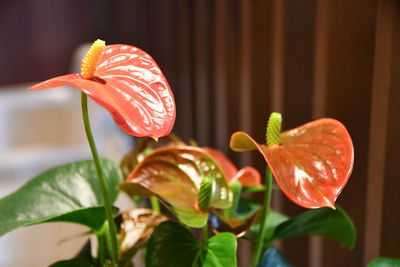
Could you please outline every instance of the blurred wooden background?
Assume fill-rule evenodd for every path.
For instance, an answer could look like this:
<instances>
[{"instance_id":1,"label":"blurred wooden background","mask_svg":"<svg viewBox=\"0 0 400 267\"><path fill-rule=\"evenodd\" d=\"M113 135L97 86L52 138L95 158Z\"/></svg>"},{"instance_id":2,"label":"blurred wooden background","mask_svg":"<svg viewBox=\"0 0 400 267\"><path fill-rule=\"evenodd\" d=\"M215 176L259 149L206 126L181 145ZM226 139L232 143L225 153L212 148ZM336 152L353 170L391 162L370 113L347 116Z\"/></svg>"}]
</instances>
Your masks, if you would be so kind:
<instances>
[{"instance_id":1,"label":"blurred wooden background","mask_svg":"<svg viewBox=\"0 0 400 267\"><path fill-rule=\"evenodd\" d=\"M347 186L337 202L346 209L354 221L358 232L357 246L353 251L347 251L335 243L317 238L298 238L286 241L281 246L286 256L297 266L362 266L378 255L400 258L400 168L400 2L396 0L148 0L82 0L78 1L64 0L20 1L2 0L0 4L0 85L41 80L54 76L67 73L73 51L79 44L101 38L110 43L127 43L143 48L156 59L166 75L175 93L178 111L175 132L186 139L195 138L201 145L214 146L226 152L240 165L253 164L263 171L264 165L258 153L238 154L228 150L229 135L238 130L245 130L261 142L264 138L265 123L271 111L283 112L285 130L319 117L332 117L344 122L352 136L355 147L355 168ZM278 194L274 199L274 207L294 216L302 210ZM247 267L249 246L242 241L239 263Z\"/></svg>"}]
</instances>

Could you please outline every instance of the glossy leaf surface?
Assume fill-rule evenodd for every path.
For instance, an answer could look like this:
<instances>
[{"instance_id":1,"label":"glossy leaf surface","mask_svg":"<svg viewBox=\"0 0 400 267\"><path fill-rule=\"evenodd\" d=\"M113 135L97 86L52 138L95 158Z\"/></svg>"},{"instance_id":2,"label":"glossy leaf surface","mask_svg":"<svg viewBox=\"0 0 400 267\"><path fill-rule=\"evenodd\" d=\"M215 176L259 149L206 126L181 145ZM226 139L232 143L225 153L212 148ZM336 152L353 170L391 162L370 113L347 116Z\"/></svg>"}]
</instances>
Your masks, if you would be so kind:
<instances>
[{"instance_id":1,"label":"glossy leaf surface","mask_svg":"<svg viewBox=\"0 0 400 267\"><path fill-rule=\"evenodd\" d=\"M108 110L117 124L125 131L129 134L136 136L150 136L156 138L167 135L172 129L175 119L175 105L173 95L166 79L155 61L145 52L136 47L125 45L110 45L105 47L97 63L94 79L84 79L80 74L70 74L57 77L35 85L30 88L32 90L43 89L67 85L75 87L82 91L103 107Z\"/></svg>"},{"instance_id":2,"label":"glossy leaf surface","mask_svg":"<svg viewBox=\"0 0 400 267\"><path fill-rule=\"evenodd\" d=\"M236 255L237 245L236 238L233 234L229 233L221 233L214 236L209 239L204 250L206 251L204 257L204 261L202 257L203 264L199 266L207 267L226 266L235 267L237 266Z\"/></svg>"},{"instance_id":3,"label":"glossy leaf surface","mask_svg":"<svg viewBox=\"0 0 400 267\"><path fill-rule=\"evenodd\" d=\"M124 191L131 195L150 196L154 194L170 205L180 220L187 225L191 227L202 227L207 221L208 213L200 210L197 203L201 181L206 177L210 177L214 178L211 207L216 208L229 208L232 204L232 198L227 181L223 171L207 152L200 148L185 146L175 147L159 149L148 155L133 171L128 178L120 187Z\"/></svg>"},{"instance_id":4,"label":"glossy leaf surface","mask_svg":"<svg viewBox=\"0 0 400 267\"><path fill-rule=\"evenodd\" d=\"M39 223L54 221L64 221L78 223L85 225L95 231L99 231L105 219L105 215L102 207L103 203L101 191L98 183L97 174L93 161L83 161L65 165L49 170L34 178L15 192L1 199L0 200L0 236L17 228ZM118 166L112 162L107 160L102 160L102 164L110 197L110 201L114 202L117 198L118 192L115 188L122 180Z\"/></svg>"},{"instance_id":5,"label":"glossy leaf surface","mask_svg":"<svg viewBox=\"0 0 400 267\"><path fill-rule=\"evenodd\" d=\"M257 266L258 267L293 267L293 266L283 255L278 249L272 247L265 251L265 252L260 262Z\"/></svg>"},{"instance_id":6,"label":"glossy leaf surface","mask_svg":"<svg viewBox=\"0 0 400 267\"><path fill-rule=\"evenodd\" d=\"M155 230L148 244L146 256L146 266L151 267L156 267L175 266L186 267L201 266L205 267L226 266L234 267L237 266L236 259L236 250L237 246L235 237L229 233L224 233L216 235L210 238L206 244L204 245L197 241L190 231L180 224L172 221L168 221L159 225Z\"/></svg>"},{"instance_id":7,"label":"glossy leaf surface","mask_svg":"<svg viewBox=\"0 0 400 267\"><path fill-rule=\"evenodd\" d=\"M137 164L143 160L145 156L152 152L154 150L159 148L175 146L180 146L187 145L183 141L173 134L168 135L168 136L161 138L157 141L150 137L146 137L138 139L134 149L128 153L124 156L121 162L121 168L125 177L128 177L131 171L135 168Z\"/></svg>"},{"instance_id":8,"label":"glossy leaf surface","mask_svg":"<svg viewBox=\"0 0 400 267\"><path fill-rule=\"evenodd\" d=\"M356 231L352 221L343 209L337 206L335 210L328 208L321 208L307 211L301 214L283 222L276 227L272 239L277 240L298 236L317 235L326 237L338 242L347 248L351 249L355 246L356 238Z\"/></svg>"},{"instance_id":9,"label":"glossy leaf surface","mask_svg":"<svg viewBox=\"0 0 400 267\"><path fill-rule=\"evenodd\" d=\"M148 243L146 254L146 267L162 267L171 266L192 267L198 253L201 248L201 244L196 239L188 229L178 223L170 221L161 223L154 231Z\"/></svg>"},{"instance_id":10,"label":"glossy leaf surface","mask_svg":"<svg viewBox=\"0 0 400 267\"><path fill-rule=\"evenodd\" d=\"M298 205L307 208L329 207L334 208L334 203L347 182L352 170L354 153L353 146L350 136L344 126L338 121L331 119L321 119L306 124L297 128L281 133L281 144L271 146L261 145L254 141L250 136L243 132L238 132L232 135L231 140L231 148L236 151L242 151L258 149L264 157L272 171L279 186L288 198Z\"/></svg>"},{"instance_id":11,"label":"glossy leaf surface","mask_svg":"<svg viewBox=\"0 0 400 267\"><path fill-rule=\"evenodd\" d=\"M153 231L156 226L162 222L168 220L166 216L155 212L150 209L139 208L135 208L124 212L116 218L116 223L119 229L118 233L118 237L120 252L122 256L128 253L141 247L145 246Z\"/></svg>"},{"instance_id":12,"label":"glossy leaf surface","mask_svg":"<svg viewBox=\"0 0 400 267\"><path fill-rule=\"evenodd\" d=\"M380 257L382 258L377 258L371 261L367 266L368 267L400 267L400 259L396 258L386 258Z\"/></svg>"}]
</instances>

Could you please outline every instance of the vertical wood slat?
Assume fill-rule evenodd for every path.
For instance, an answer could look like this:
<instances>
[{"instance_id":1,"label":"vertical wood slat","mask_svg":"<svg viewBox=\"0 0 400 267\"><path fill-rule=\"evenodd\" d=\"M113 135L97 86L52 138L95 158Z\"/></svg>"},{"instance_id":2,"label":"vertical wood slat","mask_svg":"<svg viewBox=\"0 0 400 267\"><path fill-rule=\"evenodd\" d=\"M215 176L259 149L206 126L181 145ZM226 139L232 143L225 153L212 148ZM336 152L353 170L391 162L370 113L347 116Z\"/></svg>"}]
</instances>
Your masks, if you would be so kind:
<instances>
[{"instance_id":1,"label":"vertical wood slat","mask_svg":"<svg viewBox=\"0 0 400 267\"><path fill-rule=\"evenodd\" d=\"M237 107L240 107L240 52L240 34L238 30L240 27L240 0L228 0L226 7L226 41L225 45L226 61L226 111L227 127L224 146L226 151L226 155L236 164L239 162L240 154L229 149L229 145L230 135L240 128L240 119L241 110ZM217 21L218 17L216 17Z\"/></svg>"},{"instance_id":2,"label":"vertical wood slat","mask_svg":"<svg viewBox=\"0 0 400 267\"><path fill-rule=\"evenodd\" d=\"M393 12L392 21L393 25L392 44L392 50L391 65L389 71L391 76L390 79L390 86L388 98L388 121L386 137L387 141L386 146L386 160L384 180L383 208L381 234L381 256L389 257L400 258L400 232L399 228L400 222L400 213L398 207L400 200L400 167L399 169L400 147L400 86L400 1L392 1L384 3L380 3L380 5L386 5L386 12ZM389 18L391 14L387 14ZM390 7L391 11L388 10Z\"/></svg>"},{"instance_id":3,"label":"vertical wood slat","mask_svg":"<svg viewBox=\"0 0 400 267\"><path fill-rule=\"evenodd\" d=\"M196 141L198 141L200 145L206 146L210 145L211 130L210 126L212 122L210 119L212 102L210 102L210 93L209 82L210 78L209 61L209 44L208 46L210 35L207 25L211 19L207 1L193 1L193 40L193 62L194 82L195 96L194 100L196 109L195 113L196 135Z\"/></svg>"},{"instance_id":4,"label":"vertical wood slat","mask_svg":"<svg viewBox=\"0 0 400 267\"><path fill-rule=\"evenodd\" d=\"M252 6L249 0L241 0L240 3L240 42L240 54L239 52L240 60L240 87L239 96L240 100L239 103L240 111L239 116L240 130L247 132L251 131L252 123L251 119L252 115L251 101L252 95L252 48L252 27L253 27L251 19L252 13ZM241 153L240 162L243 166L251 165L251 158L249 153Z\"/></svg>"},{"instance_id":5,"label":"vertical wood slat","mask_svg":"<svg viewBox=\"0 0 400 267\"><path fill-rule=\"evenodd\" d=\"M272 110L270 106L271 84L271 69L272 67L270 63L272 55L271 48L272 39L271 38L272 8L272 0L265 1L263 0L252 1L252 18L251 22L253 26L252 31L252 45L251 47L253 51L252 55L252 88L251 103L253 112L251 119L251 131L248 133L260 142L265 141L265 127L268 117L268 115ZM263 173L265 169L265 161L257 152L249 153L251 156L253 166Z\"/></svg>"},{"instance_id":6,"label":"vertical wood slat","mask_svg":"<svg viewBox=\"0 0 400 267\"><path fill-rule=\"evenodd\" d=\"M272 18L271 25L271 64L271 80L270 82L271 92L269 104L271 107L271 111L281 112L282 114L284 107L283 103L284 87L284 58L285 26L285 9L284 11L285 1L275 0L271 4L271 14ZM272 193L272 201L271 205L274 210L283 211L283 200L284 196L280 190L274 190ZM283 249L283 242L279 241L276 245L279 249Z\"/></svg>"},{"instance_id":7,"label":"vertical wood slat","mask_svg":"<svg viewBox=\"0 0 400 267\"><path fill-rule=\"evenodd\" d=\"M215 69L215 104L215 119L214 123L215 129L215 146L222 151L227 152L228 134L228 127L227 123L228 119L227 108L227 57L226 53L227 41L227 0L220 0L215 2L215 13L214 17L215 27L214 37L215 53L214 57L215 61L214 63Z\"/></svg>"},{"instance_id":8,"label":"vertical wood slat","mask_svg":"<svg viewBox=\"0 0 400 267\"><path fill-rule=\"evenodd\" d=\"M194 123L195 119L194 112L194 103L192 80L192 55L191 51L192 43L192 37L191 5L187 0L179 0L176 7L177 11L176 20L175 24L177 33L175 47L174 51L177 63L176 69L177 69L176 83L175 98L177 106L177 114L175 127L174 131L184 140L188 140L194 137L194 133L195 127Z\"/></svg>"},{"instance_id":9,"label":"vertical wood slat","mask_svg":"<svg viewBox=\"0 0 400 267\"><path fill-rule=\"evenodd\" d=\"M239 128L236 130L241 130L247 132L251 131L252 123L251 118L253 113L251 105L252 91L252 32L251 30L253 25L251 20L252 14L252 6L250 1L246 0L240 0L239 5L240 14L239 15L239 32L240 36L239 53L239 97ZM252 251L253 247L251 243L245 240L238 240L238 266L248 266L251 261ZM251 158L249 153L240 153L240 166L247 166L251 165Z\"/></svg>"},{"instance_id":10,"label":"vertical wood slat","mask_svg":"<svg viewBox=\"0 0 400 267\"><path fill-rule=\"evenodd\" d=\"M327 54L329 42L328 41L328 19L330 14L329 9L329 1L316 1L315 8L315 26L314 45L315 49L314 60L314 74L312 100L312 118L317 119L325 116L326 108L324 99L326 99L326 84L327 68L328 64L327 59ZM318 267L323 265L323 241L322 237L315 236L310 238L309 245L309 267Z\"/></svg>"},{"instance_id":11,"label":"vertical wood slat","mask_svg":"<svg viewBox=\"0 0 400 267\"><path fill-rule=\"evenodd\" d=\"M340 120L347 128L352 137L355 150L355 159L353 172L346 186L336 202L344 207L354 222L358 233L356 247L351 251L346 250L330 240L324 239L323 244L323 266L362 266L364 249L365 217L365 206L368 144L370 123L369 119L372 83L374 40L375 40L375 0L363 0L343 1L329 0L329 15L327 62L326 89L325 101L326 109L325 115ZM354 13L358 14L355 19Z\"/></svg>"},{"instance_id":12,"label":"vertical wood slat","mask_svg":"<svg viewBox=\"0 0 400 267\"><path fill-rule=\"evenodd\" d=\"M326 112L326 108L324 99L326 99L327 68L329 63L327 56L329 43L328 40L328 36L329 30L328 26L330 13L329 10L329 1L316 1L315 14L315 35L314 40L315 44L314 67L314 81L313 88L314 90L312 96L313 97L312 102L312 116L316 119L324 116Z\"/></svg>"},{"instance_id":13,"label":"vertical wood slat","mask_svg":"<svg viewBox=\"0 0 400 267\"><path fill-rule=\"evenodd\" d=\"M285 1L279 0L272 0L272 9L271 38L272 42L271 53L271 90L270 105L273 111L283 112L283 108L284 74L284 54L285 32Z\"/></svg>"},{"instance_id":14,"label":"vertical wood slat","mask_svg":"<svg viewBox=\"0 0 400 267\"><path fill-rule=\"evenodd\" d=\"M283 31L283 41L282 45L283 49L282 85L283 124L285 129L296 127L312 120L312 88L314 77L314 63L315 9L315 1L305 0L289 0L284 2L283 10L284 14ZM283 246L285 254L292 263L296 266L309 266L310 259L309 246L309 237L300 237L284 241ZM306 210L294 204L285 197L282 197L282 205L283 211L291 216L298 215Z\"/></svg>"},{"instance_id":15,"label":"vertical wood slat","mask_svg":"<svg viewBox=\"0 0 400 267\"><path fill-rule=\"evenodd\" d=\"M365 265L371 260L379 256L381 251L381 234L383 207L383 191L385 172L387 141L387 133L389 105L389 94L391 82L391 71L392 45L394 16L393 1L384 0L378 3L376 32L374 73L371 112L370 142L369 151L370 156L368 163L368 177L366 207L366 223L364 263Z\"/></svg>"}]
</instances>

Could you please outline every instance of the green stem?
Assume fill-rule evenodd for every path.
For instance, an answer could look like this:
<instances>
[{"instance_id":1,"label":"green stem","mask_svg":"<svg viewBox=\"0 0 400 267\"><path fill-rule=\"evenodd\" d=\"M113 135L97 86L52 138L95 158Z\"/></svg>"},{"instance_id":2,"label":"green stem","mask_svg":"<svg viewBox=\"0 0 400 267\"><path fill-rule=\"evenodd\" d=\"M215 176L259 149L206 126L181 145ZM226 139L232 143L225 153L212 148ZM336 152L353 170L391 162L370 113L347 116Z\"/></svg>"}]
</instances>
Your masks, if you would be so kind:
<instances>
[{"instance_id":1,"label":"green stem","mask_svg":"<svg viewBox=\"0 0 400 267\"><path fill-rule=\"evenodd\" d=\"M98 257L99 265L101 266L105 263L105 259L106 251L105 252L106 247L105 243L104 236L100 235L97 235L98 245Z\"/></svg>"},{"instance_id":2,"label":"green stem","mask_svg":"<svg viewBox=\"0 0 400 267\"><path fill-rule=\"evenodd\" d=\"M150 200L150 202L152 210L158 213L160 213L160 205L158 199L155 197L151 197Z\"/></svg>"},{"instance_id":3,"label":"green stem","mask_svg":"<svg viewBox=\"0 0 400 267\"><path fill-rule=\"evenodd\" d=\"M118 266L118 259L117 261L118 249L116 231L112 210L112 205L110 201L105 179L101 165L101 162L97 150L90 126L89 116L88 112L87 97L85 93L81 93L81 98L82 116L85 130L88 142L91 150L97 173L101 190L102 192L104 205L107 219L109 226L109 230L107 234L109 235L109 239L111 242L111 247L109 253L110 253L112 262L114 266Z\"/></svg>"},{"instance_id":4,"label":"green stem","mask_svg":"<svg viewBox=\"0 0 400 267\"><path fill-rule=\"evenodd\" d=\"M264 207L263 212L261 216L261 221L260 230L256 246L256 249L253 255L252 263L251 266L254 267L259 263L262 251L264 247L265 246L263 246L267 228L266 225L267 218L270 211L270 207L272 188L272 182L273 178L272 173L268 166L267 165L266 174L265 190Z\"/></svg>"},{"instance_id":5,"label":"green stem","mask_svg":"<svg viewBox=\"0 0 400 267\"><path fill-rule=\"evenodd\" d=\"M202 236L203 244L205 245L207 243L209 236L208 223L207 223L201 228Z\"/></svg>"}]
</instances>

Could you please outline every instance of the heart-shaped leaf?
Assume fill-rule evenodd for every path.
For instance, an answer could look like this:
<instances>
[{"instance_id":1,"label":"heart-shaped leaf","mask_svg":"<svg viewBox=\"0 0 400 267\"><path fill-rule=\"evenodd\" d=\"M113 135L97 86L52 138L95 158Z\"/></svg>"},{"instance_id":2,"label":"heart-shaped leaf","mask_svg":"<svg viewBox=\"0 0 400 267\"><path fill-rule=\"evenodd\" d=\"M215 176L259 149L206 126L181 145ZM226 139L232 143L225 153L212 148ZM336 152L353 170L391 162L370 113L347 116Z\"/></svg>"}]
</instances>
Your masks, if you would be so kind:
<instances>
[{"instance_id":1,"label":"heart-shaped leaf","mask_svg":"<svg viewBox=\"0 0 400 267\"><path fill-rule=\"evenodd\" d=\"M202 246L196 239L188 229L178 223L170 221L161 223L158 227L156 227L148 243L146 254L146 267L160 267L171 266L192 267L194 262L200 251Z\"/></svg>"},{"instance_id":2,"label":"heart-shaped leaf","mask_svg":"<svg viewBox=\"0 0 400 267\"><path fill-rule=\"evenodd\" d=\"M102 196L97 177L97 173L93 161L83 161L65 165L49 170L34 178L18 190L0 200L0 236L1 236L14 229L34 224L52 221L63 221L79 223L87 226L96 232L100 231L103 224L106 218L102 207L103 203ZM110 200L113 202L117 199L118 192L115 188L122 180L118 166L110 160L102 160L103 169L106 180L106 184L109 189Z\"/></svg>"},{"instance_id":3,"label":"heart-shaped leaf","mask_svg":"<svg viewBox=\"0 0 400 267\"><path fill-rule=\"evenodd\" d=\"M129 134L136 136L150 136L156 138L167 135L171 130L174 124L176 114L174 99L173 95L166 79L155 61L145 52L136 47L125 45L110 45L105 47L95 67L94 78L90 79L86 79L78 74L70 74L57 77L35 85L29 89L34 90L43 89L67 85L77 88L89 96L96 102L108 110L117 124L125 131Z\"/></svg>"},{"instance_id":4,"label":"heart-shaped leaf","mask_svg":"<svg viewBox=\"0 0 400 267\"><path fill-rule=\"evenodd\" d=\"M265 252L260 262L257 266L258 267L293 267L293 266L283 255L278 249L272 247L265 251Z\"/></svg>"},{"instance_id":5,"label":"heart-shaped leaf","mask_svg":"<svg viewBox=\"0 0 400 267\"><path fill-rule=\"evenodd\" d=\"M292 237L310 235L317 235L327 237L340 243L345 247L351 249L355 246L356 238L356 231L352 221L344 210L337 205L335 210L328 208L321 208L307 211L301 214L283 222L276 227L272 237L273 240L278 240Z\"/></svg>"},{"instance_id":6,"label":"heart-shaped leaf","mask_svg":"<svg viewBox=\"0 0 400 267\"><path fill-rule=\"evenodd\" d=\"M209 239L205 245L197 241L190 231L180 224L172 221L168 221L160 224L154 231L148 243L146 255L146 266L151 267L156 267L175 266L186 267L201 266L205 267L226 266L233 267L237 266L236 259L236 250L237 246L235 237L229 233L224 233L216 235Z\"/></svg>"},{"instance_id":7,"label":"heart-shaped leaf","mask_svg":"<svg viewBox=\"0 0 400 267\"><path fill-rule=\"evenodd\" d=\"M205 249L204 247L205 252L200 261L204 263L200 266L207 267L225 266L236 267L237 265L236 255L237 245L236 238L233 234L229 233L221 233L212 237L208 240Z\"/></svg>"},{"instance_id":8,"label":"heart-shaped leaf","mask_svg":"<svg viewBox=\"0 0 400 267\"><path fill-rule=\"evenodd\" d=\"M329 207L334 208L334 203L347 182L353 167L353 163L354 151L351 139L345 127L338 121L331 119L320 119L280 134L281 144L269 146L257 144L250 136L243 132L237 132L232 135L230 145L233 150L238 151L242 151L258 149L264 157L272 171L279 186L288 198L295 203L303 207L308 208Z\"/></svg>"},{"instance_id":9,"label":"heart-shaped leaf","mask_svg":"<svg viewBox=\"0 0 400 267\"><path fill-rule=\"evenodd\" d=\"M208 212L201 211L198 207L198 198L201 182L206 176L214 179L213 185L211 207L216 208L229 208L232 204L232 196L224 173L220 167L207 152L200 148L187 146L179 146L159 149L148 155L133 171L125 182L118 187L131 195L150 196L154 194L170 205L180 220L187 225L191 227L201 227L207 222Z\"/></svg>"},{"instance_id":10,"label":"heart-shaped leaf","mask_svg":"<svg viewBox=\"0 0 400 267\"><path fill-rule=\"evenodd\" d=\"M385 258L381 257L383 258L377 258L371 261L367 266L368 267L400 267L400 259L394 258Z\"/></svg>"}]
</instances>

